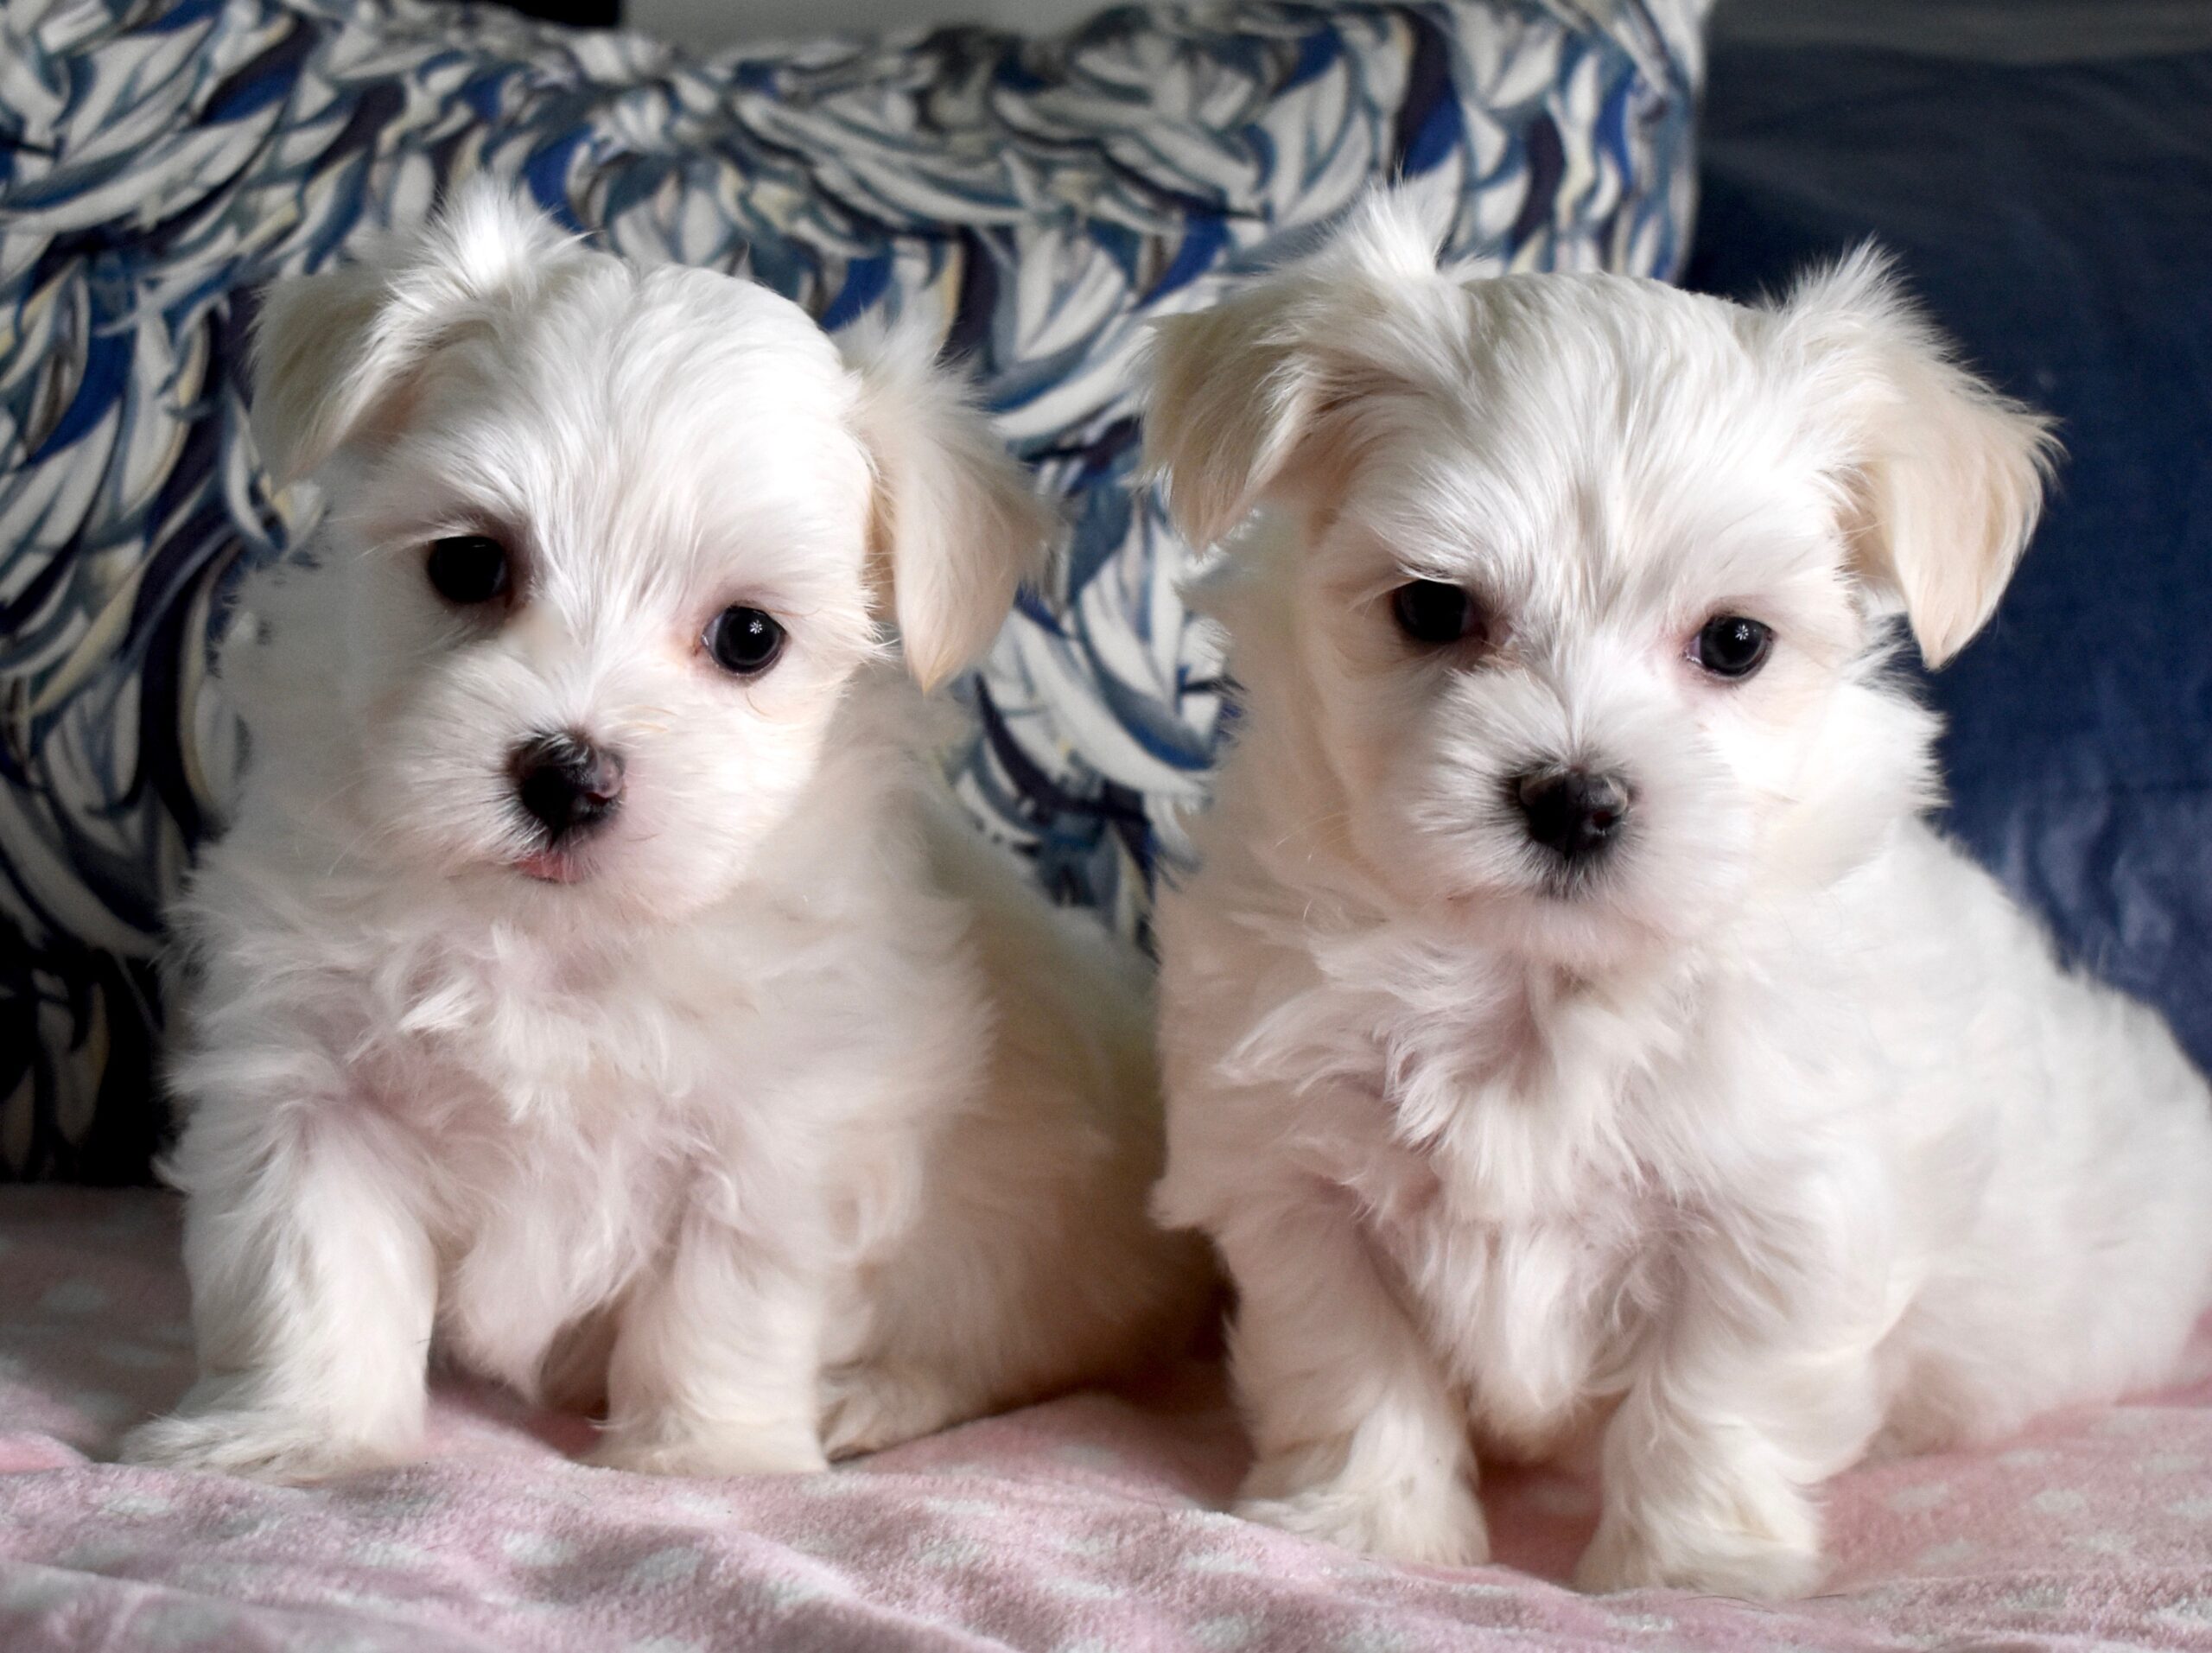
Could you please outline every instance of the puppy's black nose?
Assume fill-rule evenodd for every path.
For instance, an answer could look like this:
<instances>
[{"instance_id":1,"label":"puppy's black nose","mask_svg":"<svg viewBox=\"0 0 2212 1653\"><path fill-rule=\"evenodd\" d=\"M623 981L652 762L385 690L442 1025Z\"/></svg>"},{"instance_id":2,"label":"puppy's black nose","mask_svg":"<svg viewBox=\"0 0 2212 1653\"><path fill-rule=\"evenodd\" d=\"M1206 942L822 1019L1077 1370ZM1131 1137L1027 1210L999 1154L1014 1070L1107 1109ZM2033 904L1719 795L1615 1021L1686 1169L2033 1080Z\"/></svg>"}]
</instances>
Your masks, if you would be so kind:
<instances>
[{"instance_id":1,"label":"puppy's black nose","mask_svg":"<svg viewBox=\"0 0 2212 1653\"><path fill-rule=\"evenodd\" d=\"M1618 836L1630 808L1628 790L1617 778L1573 770L1549 770L1528 772L1515 778L1508 788L1524 817L1530 838L1573 861L1591 857L1604 850Z\"/></svg>"},{"instance_id":2,"label":"puppy's black nose","mask_svg":"<svg viewBox=\"0 0 2212 1653\"><path fill-rule=\"evenodd\" d=\"M599 747L576 733L566 732L540 736L517 747L512 759L518 799L525 811L544 828L550 843L601 823L617 811L621 795L624 765L619 754Z\"/></svg>"}]
</instances>

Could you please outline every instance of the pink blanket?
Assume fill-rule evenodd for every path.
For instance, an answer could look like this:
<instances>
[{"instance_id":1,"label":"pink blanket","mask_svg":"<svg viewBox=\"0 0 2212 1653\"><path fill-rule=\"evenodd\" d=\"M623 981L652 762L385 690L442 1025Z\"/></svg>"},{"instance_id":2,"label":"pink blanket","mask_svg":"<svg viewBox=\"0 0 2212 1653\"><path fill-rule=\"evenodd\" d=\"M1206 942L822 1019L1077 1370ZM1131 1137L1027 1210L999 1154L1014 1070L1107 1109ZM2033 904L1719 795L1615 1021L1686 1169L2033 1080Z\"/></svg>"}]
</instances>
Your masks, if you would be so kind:
<instances>
[{"instance_id":1,"label":"pink blanket","mask_svg":"<svg viewBox=\"0 0 2212 1653\"><path fill-rule=\"evenodd\" d=\"M1586 1599L1559 1583L1592 1521L1588 1488L1547 1473L1493 1476L1487 1494L1502 1564L1471 1571L1390 1567L1218 1514L1245 1453L1215 1372L1196 1369L1144 1396L1077 1395L805 1479L664 1482L568 1462L588 1430L455 1383L439 1389L435 1459L303 1491L105 1463L122 1429L181 1392L190 1364L174 1203L158 1194L0 1190L0 1649L319 1649L702 1650L724 1648L1328 1649L1356 1653L1506 1645L1568 1648L2212 1647L2212 1383L2108 1410L2056 1419L2001 1450L1875 1466L1843 1478L1829 1497L1834 1568L1827 1594L1782 1610L1659 1592Z\"/></svg>"}]
</instances>

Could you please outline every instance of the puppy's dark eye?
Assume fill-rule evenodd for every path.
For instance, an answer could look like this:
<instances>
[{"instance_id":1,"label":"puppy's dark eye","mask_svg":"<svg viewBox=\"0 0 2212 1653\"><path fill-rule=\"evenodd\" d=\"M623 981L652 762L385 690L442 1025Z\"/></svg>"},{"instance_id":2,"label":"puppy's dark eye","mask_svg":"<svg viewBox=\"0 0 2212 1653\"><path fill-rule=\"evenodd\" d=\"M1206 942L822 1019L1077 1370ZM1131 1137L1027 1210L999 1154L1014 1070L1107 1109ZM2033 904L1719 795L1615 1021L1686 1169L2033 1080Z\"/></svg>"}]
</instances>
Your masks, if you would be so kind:
<instances>
[{"instance_id":1,"label":"puppy's dark eye","mask_svg":"<svg viewBox=\"0 0 2212 1653\"><path fill-rule=\"evenodd\" d=\"M1772 629L1761 622L1738 615L1719 615L1710 620L1698 633L1691 652L1698 664L1713 676L1732 682L1745 679L1758 671L1769 658L1773 641Z\"/></svg>"},{"instance_id":2,"label":"puppy's dark eye","mask_svg":"<svg viewBox=\"0 0 2212 1653\"><path fill-rule=\"evenodd\" d=\"M721 612L708 625L702 640L707 650L720 666L735 675L749 677L761 673L772 665L781 652L787 635L780 624L765 612L749 607L734 606Z\"/></svg>"},{"instance_id":3,"label":"puppy's dark eye","mask_svg":"<svg viewBox=\"0 0 2212 1653\"><path fill-rule=\"evenodd\" d=\"M480 535L461 535L437 539L431 546L427 564L428 577L435 590L448 601L460 606L476 606L506 594L512 581L508 552L497 540Z\"/></svg>"},{"instance_id":4,"label":"puppy's dark eye","mask_svg":"<svg viewBox=\"0 0 2212 1653\"><path fill-rule=\"evenodd\" d=\"M1392 594L1392 613L1398 627L1408 639L1425 645L1452 645L1482 631L1482 614L1472 595L1459 585L1418 579L1397 588Z\"/></svg>"}]
</instances>

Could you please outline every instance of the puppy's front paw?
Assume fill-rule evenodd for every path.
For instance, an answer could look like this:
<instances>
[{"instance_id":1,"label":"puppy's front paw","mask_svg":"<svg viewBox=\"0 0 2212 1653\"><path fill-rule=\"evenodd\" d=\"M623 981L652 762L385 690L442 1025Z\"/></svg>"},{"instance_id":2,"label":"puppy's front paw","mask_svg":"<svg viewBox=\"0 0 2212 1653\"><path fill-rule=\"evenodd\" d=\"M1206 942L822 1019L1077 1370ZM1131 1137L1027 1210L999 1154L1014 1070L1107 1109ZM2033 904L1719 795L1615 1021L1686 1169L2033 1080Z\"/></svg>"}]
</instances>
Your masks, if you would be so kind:
<instances>
[{"instance_id":1,"label":"puppy's front paw","mask_svg":"<svg viewBox=\"0 0 2212 1653\"><path fill-rule=\"evenodd\" d=\"M1574 1586L1588 1593L1605 1593L1643 1587L1664 1587L1757 1600L1786 1600L1808 1594L1819 1582L1821 1568L1817 1524L1800 1499L1797 1509L1782 1519L1720 1525L1694 1520L1671 1522L1648 1515L1638 1520L1609 1510L1574 1573Z\"/></svg>"},{"instance_id":2,"label":"puppy's front paw","mask_svg":"<svg viewBox=\"0 0 2212 1653\"><path fill-rule=\"evenodd\" d=\"M584 1461L599 1466L655 1475L703 1478L802 1474L825 1471L829 1465L819 1440L810 1429L786 1427L749 1429L665 1431L610 1428Z\"/></svg>"},{"instance_id":3,"label":"puppy's front paw","mask_svg":"<svg viewBox=\"0 0 2212 1653\"><path fill-rule=\"evenodd\" d=\"M372 1439L336 1429L327 1419L253 1408L225 1408L159 1418L132 1430L120 1445L120 1460L149 1466L229 1472L274 1482L296 1484L322 1480L349 1472L408 1461L416 1455L419 1443L412 1440Z\"/></svg>"},{"instance_id":4,"label":"puppy's front paw","mask_svg":"<svg viewBox=\"0 0 2212 1653\"><path fill-rule=\"evenodd\" d=\"M1466 1567L1487 1561L1490 1549L1482 1508L1471 1487L1456 1473L1365 1485L1349 1472L1312 1484L1287 1487L1283 1465L1262 1463L1253 1470L1232 1512L1239 1516L1390 1561Z\"/></svg>"},{"instance_id":5,"label":"puppy's front paw","mask_svg":"<svg viewBox=\"0 0 2212 1653\"><path fill-rule=\"evenodd\" d=\"M824 1375L823 1439L830 1458L838 1459L883 1450L944 1429L968 1415L946 1385L930 1373L864 1364Z\"/></svg>"}]
</instances>

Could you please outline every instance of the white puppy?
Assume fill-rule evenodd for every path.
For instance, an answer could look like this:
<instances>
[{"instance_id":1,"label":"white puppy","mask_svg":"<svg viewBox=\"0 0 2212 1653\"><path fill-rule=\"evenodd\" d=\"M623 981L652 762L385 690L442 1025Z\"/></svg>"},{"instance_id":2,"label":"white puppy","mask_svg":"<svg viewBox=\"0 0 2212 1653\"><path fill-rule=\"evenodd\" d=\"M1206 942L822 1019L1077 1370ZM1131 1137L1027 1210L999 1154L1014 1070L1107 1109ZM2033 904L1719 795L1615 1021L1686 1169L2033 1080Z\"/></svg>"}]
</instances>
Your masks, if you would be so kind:
<instances>
[{"instance_id":1,"label":"white puppy","mask_svg":"<svg viewBox=\"0 0 2212 1653\"><path fill-rule=\"evenodd\" d=\"M933 683L988 645L1047 525L1016 468L920 350L883 343L853 366L798 307L751 283L693 269L626 267L483 187L381 262L276 289L260 330L256 428L275 471L316 475L330 508L307 557L250 589L226 673L247 720L250 763L240 807L175 914L193 976L171 1074L188 1119L168 1173L189 1197L186 1242L203 1376L177 1415L140 1429L125 1448L137 1459L301 1478L397 1459L418 1448L430 1345L521 1390L607 1399L602 1462L677 1473L808 1470L1109 1370L1169 1339L1205 1290L1198 1242L1161 1236L1143 1211L1160 1153L1142 978L1089 924L1056 913L952 813L928 763L921 695L886 657L879 622L894 614L912 676Z\"/></svg>"},{"instance_id":2,"label":"white puppy","mask_svg":"<svg viewBox=\"0 0 2212 1653\"><path fill-rule=\"evenodd\" d=\"M1148 440L1190 537L1205 544L1260 511L1200 596L1225 627L1243 712L1195 843L1201 868L1160 902L1170 1162L1157 1208L1217 1240L1240 1294L1233 1365L1259 1454L1239 1508L1254 1517L1402 1559L1464 1564L1487 1554L1469 1440L1518 1457L1600 1444L1603 1516L1580 1581L1784 1595L1817 1577L1816 1485L1871 1450L2002 1436L2038 1410L2159 1381L2212 1292L2212 1101L2155 1014L2057 967L2038 929L1928 826L1935 721L1890 674L1891 616L1900 609L1931 663L1958 650L1987 618L2032 525L2050 444L2043 423L1959 371L1870 256L1856 256L1761 310L1607 276L1451 279L1400 208L1385 201L1315 262L1164 331Z\"/></svg>"}]
</instances>

